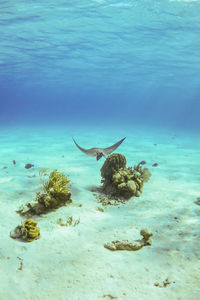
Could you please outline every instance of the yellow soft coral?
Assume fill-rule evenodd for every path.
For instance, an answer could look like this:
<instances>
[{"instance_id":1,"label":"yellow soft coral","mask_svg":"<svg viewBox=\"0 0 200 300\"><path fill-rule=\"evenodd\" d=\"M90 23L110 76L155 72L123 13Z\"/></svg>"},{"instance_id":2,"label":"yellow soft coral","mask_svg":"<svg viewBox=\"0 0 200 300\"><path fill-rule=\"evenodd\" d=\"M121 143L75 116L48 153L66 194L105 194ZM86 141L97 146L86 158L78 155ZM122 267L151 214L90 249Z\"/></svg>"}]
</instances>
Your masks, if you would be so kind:
<instances>
[{"instance_id":1,"label":"yellow soft coral","mask_svg":"<svg viewBox=\"0 0 200 300\"><path fill-rule=\"evenodd\" d=\"M64 173L58 172L58 170L56 169L52 171L49 175L49 180L47 181L44 180L44 176L46 176L47 175L48 169L41 169L39 173L41 182L42 182L45 192L53 191L55 193L65 193L69 192L70 188L68 185L70 181L71 180L68 180Z\"/></svg>"},{"instance_id":2,"label":"yellow soft coral","mask_svg":"<svg viewBox=\"0 0 200 300\"><path fill-rule=\"evenodd\" d=\"M56 169L54 170L48 175L48 169L41 169L39 173L41 182L43 186L43 192L36 192L36 203L27 203L25 207L21 206L17 212L23 215L30 216L35 214L40 215L47 212L58 208L72 202L70 189L71 187L69 184L70 180L68 180L65 174L60 172ZM44 177L48 176L48 180Z\"/></svg>"}]
</instances>

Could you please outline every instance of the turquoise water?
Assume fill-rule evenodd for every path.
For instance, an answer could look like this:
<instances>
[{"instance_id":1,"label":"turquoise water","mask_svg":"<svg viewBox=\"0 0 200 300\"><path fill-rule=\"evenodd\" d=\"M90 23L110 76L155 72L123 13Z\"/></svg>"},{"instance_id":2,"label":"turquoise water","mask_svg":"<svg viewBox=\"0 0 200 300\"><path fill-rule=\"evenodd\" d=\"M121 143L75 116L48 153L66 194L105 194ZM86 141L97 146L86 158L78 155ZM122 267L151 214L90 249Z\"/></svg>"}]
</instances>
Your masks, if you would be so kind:
<instances>
[{"instance_id":1,"label":"turquoise water","mask_svg":"<svg viewBox=\"0 0 200 300\"><path fill-rule=\"evenodd\" d=\"M200 125L199 117L200 69L200 1L106 1L102 0L78 1L28 1L19 0L15 1L0 1L0 119L2 123L19 122L51 121L58 122L100 122L119 122L168 126L180 129L184 128L199 129Z\"/></svg>"},{"instance_id":2,"label":"turquoise water","mask_svg":"<svg viewBox=\"0 0 200 300\"><path fill-rule=\"evenodd\" d=\"M104 299L131 300L198 300L200 293L199 281L200 243L199 235L200 199L199 151L200 147L199 131L200 127L200 1L140 0L113 1L109 0L50 0L46 1L30 0L0 0L0 232L1 236L0 251L0 300L100 300ZM103 157L97 161L95 157L86 156L73 142L72 136L83 149L98 148L108 148L126 136L126 138L114 153L124 154L129 168L142 162L152 175L149 181L141 184L142 177L134 181L130 179L126 185L139 187L142 194L117 205L103 205L95 192L102 184L101 169L105 161ZM35 202L38 192L43 192L40 175L43 168L63 172L70 180L73 203L42 215L29 216L37 221L41 236L30 244L9 234L26 219L18 214L20 206ZM135 243L141 238L139 230L146 229L153 233L151 246L135 251L110 251L104 246L115 241L128 241ZM80 221L77 225L61 226L61 219L64 223L71 218L72 222Z\"/></svg>"}]
</instances>

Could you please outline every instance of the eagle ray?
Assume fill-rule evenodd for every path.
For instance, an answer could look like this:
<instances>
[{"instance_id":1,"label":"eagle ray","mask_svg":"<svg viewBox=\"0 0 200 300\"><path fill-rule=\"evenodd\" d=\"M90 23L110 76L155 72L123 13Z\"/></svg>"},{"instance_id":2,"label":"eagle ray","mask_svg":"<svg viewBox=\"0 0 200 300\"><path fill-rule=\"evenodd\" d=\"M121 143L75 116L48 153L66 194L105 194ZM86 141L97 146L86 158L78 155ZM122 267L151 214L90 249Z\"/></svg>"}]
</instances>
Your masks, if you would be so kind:
<instances>
[{"instance_id":1,"label":"eagle ray","mask_svg":"<svg viewBox=\"0 0 200 300\"><path fill-rule=\"evenodd\" d=\"M72 138L75 144L79 150L80 150L84 153L89 156L96 157L97 161L98 160L103 156L105 157L110 154L119 147L120 144L124 141L126 137L125 137L113 145L109 147L105 148L93 148L87 149L83 148L77 144L73 137Z\"/></svg>"}]
</instances>

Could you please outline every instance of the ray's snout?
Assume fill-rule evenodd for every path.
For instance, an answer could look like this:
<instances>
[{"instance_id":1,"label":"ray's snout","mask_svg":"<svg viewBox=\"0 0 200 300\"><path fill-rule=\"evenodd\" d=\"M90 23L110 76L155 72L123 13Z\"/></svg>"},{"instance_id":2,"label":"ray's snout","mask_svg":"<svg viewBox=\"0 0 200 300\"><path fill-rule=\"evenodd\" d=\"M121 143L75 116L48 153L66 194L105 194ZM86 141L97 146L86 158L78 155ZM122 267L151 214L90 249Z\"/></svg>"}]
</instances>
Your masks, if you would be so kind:
<instances>
[{"instance_id":1,"label":"ray's snout","mask_svg":"<svg viewBox=\"0 0 200 300\"><path fill-rule=\"evenodd\" d=\"M102 157L105 155L101 152L99 153L97 153L96 157L97 161Z\"/></svg>"}]
</instances>

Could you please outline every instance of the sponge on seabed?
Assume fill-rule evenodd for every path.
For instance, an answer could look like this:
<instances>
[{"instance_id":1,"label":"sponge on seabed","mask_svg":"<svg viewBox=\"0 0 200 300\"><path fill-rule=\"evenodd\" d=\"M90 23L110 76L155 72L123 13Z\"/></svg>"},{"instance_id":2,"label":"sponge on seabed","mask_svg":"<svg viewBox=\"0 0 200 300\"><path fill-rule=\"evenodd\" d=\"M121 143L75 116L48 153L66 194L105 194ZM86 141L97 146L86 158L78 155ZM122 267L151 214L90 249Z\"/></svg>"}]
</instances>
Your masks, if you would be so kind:
<instances>
[{"instance_id":1,"label":"sponge on seabed","mask_svg":"<svg viewBox=\"0 0 200 300\"><path fill-rule=\"evenodd\" d=\"M28 241L26 242L31 242L39 238L40 234L40 228L37 227L37 222L31 219L28 219L24 221L23 220L22 225L18 225L13 231L11 231L10 235L11 237L16 239L17 238L23 238L21 239Z\"/></svg>"}]
</instances>

